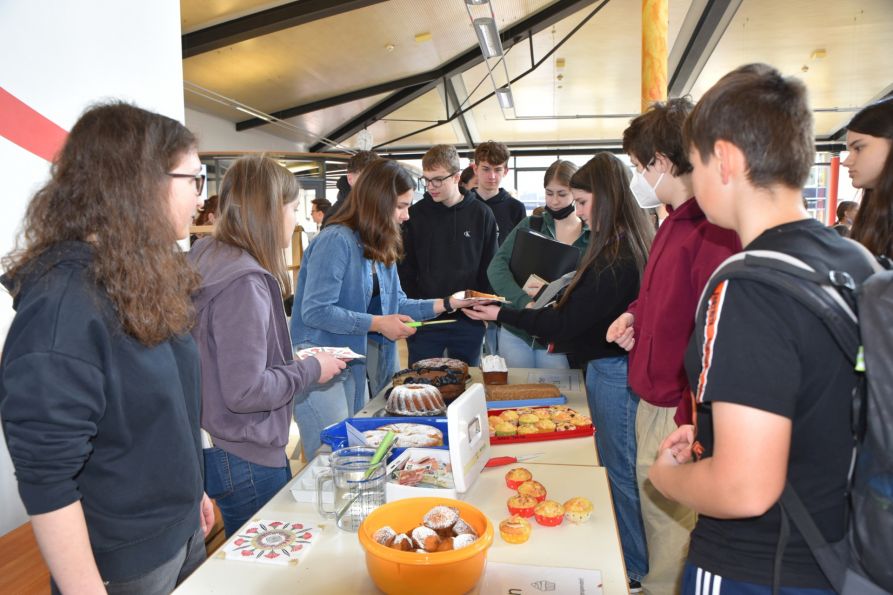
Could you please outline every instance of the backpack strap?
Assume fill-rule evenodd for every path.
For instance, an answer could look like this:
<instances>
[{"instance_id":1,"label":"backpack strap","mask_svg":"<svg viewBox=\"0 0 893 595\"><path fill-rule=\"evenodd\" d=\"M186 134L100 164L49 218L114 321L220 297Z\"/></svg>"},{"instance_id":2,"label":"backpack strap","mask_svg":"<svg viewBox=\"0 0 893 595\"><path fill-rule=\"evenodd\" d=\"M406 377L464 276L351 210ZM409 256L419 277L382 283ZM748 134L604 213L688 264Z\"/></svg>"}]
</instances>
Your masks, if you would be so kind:
<instances>
[{"instance_id":1,"label":"backpack strap","mask_svg":"<svg viewBox=\"0 0 893 595\"><path fill-rule=\"evenodd\" d=\"M803 261L784 253L765 250L741 252L730 257L719 266L705 286L699 304L696 320L699 330L706 318L706 296L710 295L720 282L730 279L748 279L769 285L790 296L814 313L826 326L849 360L855 365L861 342L855 305L855 282L848 273L840 271L818 271ZM699 347L703 347L703 337L698 333Z\"/></svg>"},{"instance_id":2,"label":"backpack strap","mask_svg":"<svg viewBox=\"0 0 893 595\"><path fill-rule=\"evenodd\" d=\"M815 557L818 564L836 592L841 593L847 570L846 564L827 542L800 498L790 483L786 482L780 501L783 529L789 516L807 543L808 547ZM775 560L776 564L775 573L780 576L781 552L777 551Z\"/></svg>"}]
</instances>

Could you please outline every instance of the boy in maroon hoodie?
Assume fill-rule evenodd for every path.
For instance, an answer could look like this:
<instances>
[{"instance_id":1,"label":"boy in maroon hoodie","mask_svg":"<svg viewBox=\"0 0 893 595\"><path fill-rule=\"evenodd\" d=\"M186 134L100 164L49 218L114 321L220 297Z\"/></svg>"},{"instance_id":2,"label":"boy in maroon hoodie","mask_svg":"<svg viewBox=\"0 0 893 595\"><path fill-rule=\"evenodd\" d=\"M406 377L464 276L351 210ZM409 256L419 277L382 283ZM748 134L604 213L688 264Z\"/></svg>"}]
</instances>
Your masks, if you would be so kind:
<instances>
[{"instance_id":1,"label":"boy in maroon hoodie","mask_svg":"<svg viewBox=\"0 0 893 595\"><path fill-rule=\"evenodd\" d=\"M654 208L664 204L669 213L655 236L637 300L609 327L606 338L629 351L629 384L641 399L636 418L637 454L637 476L649 558L649 571L643 582L644 592L663 595L678 592L690 534L697 518L693 511L662 496L648 480L648 472L656 457L661 441L680 424L691 423L691 397L683 360L686 347L693 329L695 312L700 295L711 274L727 257L740 250L740 242L734 233L709 223L694 198L691 180L692 166L683 147L682 126L693 105L688 99L681 98L655 104L645 113L634 119L624 132L623 147L635 167L631 188L642 208Z\"/></svg>"}]
</instances>

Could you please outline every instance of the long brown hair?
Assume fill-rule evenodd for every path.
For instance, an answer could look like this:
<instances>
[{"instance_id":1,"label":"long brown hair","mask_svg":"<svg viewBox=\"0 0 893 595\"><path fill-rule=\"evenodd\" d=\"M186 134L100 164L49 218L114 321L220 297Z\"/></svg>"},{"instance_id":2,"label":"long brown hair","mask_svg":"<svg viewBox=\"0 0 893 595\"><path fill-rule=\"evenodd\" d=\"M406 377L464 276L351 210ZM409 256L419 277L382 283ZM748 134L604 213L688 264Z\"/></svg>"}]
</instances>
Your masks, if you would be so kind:
<instances>
[{"instance_id":1,"label":"long brown hair","mask_svg":"<svg viewBox=\"0 0 893 595\"><path fill-rule=\"evenodd\" d=\"M177 233L173 226L168 202L170 179L166 174L196 145L195 137L180 123L170 118L119 102L93 106L84 113L71 130L51 169L51 179L33 197L27 209L16 249L3 258L3 266L12 282L14 296L21 288L21 277L31 263L54 244L65 241L91 242L96 247L90 270L96 283L106 291L124 330L145 345L151 346L188 331L192 324L194 312L190 295L198 286L198 277L176 245Z\"/></svg>"},{"instance_id":2,"label":"long brown hair","mask_svg":"<svg viewBox=\"0 0 893 595\"><path fill-rule=\"evenodd\" d=\"M284 297L290 294L290 282L285 261L283 241L283 207L297 200L300 185L292 173L271 159L261 156L246 156L237 160L227 171L223 178L219 192L218 218L213 234L218 241L244 249L265 269L273 275L279 283Z\"/></svg>"},{"instance_id":3,"label":"long brown hair","mask_svg":"<svg viewBox=\"0 0 893 595\"><path fill-rule=\"evenodd\" d=\"M866 246L873 254L893 257L893 148L888 153L875 189L863 189L861 202L851 230L850 237ZM888 98L865 107L855 115L846 128L851 131L872 136L893 140L893 99Z\"/></svg>"},{"instance_id":4,"label":"long brown hair","mask_svg":"<svg viewBox=\"0 0 893 595\"><path fill-rule=\"evenodd\" d=\"M558 159L549 166L544 175L544 188L554 180L560 185L570 187L570 181L572 177L578 170L578 166L570 161Z\"/></svg>"},{"instance_id":5,"label":"long brown hair","mask_svg":"<svg viewBox=\"0 0 893 595\"><path fill-rule=\"evenodd\" d=\"M399 225L394 219L398 197L415 188L414 180L407 170L395 161L383 159L378 159L367 167L351 191L350 198L345 207L333 216L327 225L342 224L357 232L363 245L365 258L378 261L387 266L394 264L402 255L402 239Z\"/></svg>"},{"instance_id":6,"label":"long brown hair","mask_svg":"<svg viewBox=\"0 0 893 595\"><path fill-rule=\"evenodd\" d=\"M557 307L562 307L585 273L606 255L605 267L611 268L620 257L621 247L624 242L629 247L641 277L654 234L653 227L648 220L646 213L637 204L629 188L630 174L628 167L610 152L599 152L571 177L570 188L584 191L592 194L589 244L578 267L577 273L559 302Z\"/></svg>"}]
</instances>

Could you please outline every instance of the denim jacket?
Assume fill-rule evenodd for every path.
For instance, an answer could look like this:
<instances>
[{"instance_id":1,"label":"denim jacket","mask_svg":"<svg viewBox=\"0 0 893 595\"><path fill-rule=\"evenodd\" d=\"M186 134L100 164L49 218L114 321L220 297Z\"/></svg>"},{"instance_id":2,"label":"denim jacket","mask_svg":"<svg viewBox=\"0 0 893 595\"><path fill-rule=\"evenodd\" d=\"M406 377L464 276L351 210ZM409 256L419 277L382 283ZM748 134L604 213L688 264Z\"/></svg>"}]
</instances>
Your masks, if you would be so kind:
<instances>
[{"instance_id":1,"label":"denim jacket","mask_svg":"<svg viewBox=\"0 0 893 595\"><path fill-rule=\"evenodd\" d=\"M348 347L360 354L366 355L366 343L373 316L368 310L372 294L372 266L376 267L379 282L382 315L401 313L418 320L433 319L435 300L412 300L407 298L400 285L396 265L387 266L364 257L362 243L357 233L342 224L325 227L308 247L304 254L295 295L291 325L291 336L294 346L307 345Z\"/></svg>"}]
</instances>

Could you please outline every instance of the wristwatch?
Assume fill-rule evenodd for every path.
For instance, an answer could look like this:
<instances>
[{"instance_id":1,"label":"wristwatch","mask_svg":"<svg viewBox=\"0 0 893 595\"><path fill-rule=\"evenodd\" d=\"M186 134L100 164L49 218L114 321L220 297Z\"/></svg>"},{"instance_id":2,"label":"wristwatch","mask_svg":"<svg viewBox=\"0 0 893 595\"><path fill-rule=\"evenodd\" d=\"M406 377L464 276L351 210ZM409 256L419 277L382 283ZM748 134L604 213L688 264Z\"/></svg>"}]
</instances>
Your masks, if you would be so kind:
<instances>
[{"instance_id":1,"label":"wristwatch","mask_svg":"<svg viewBox=\"0 0 893 595\"><path fill-rule=\"evenodd\" d=\"M447 296L442 299L445 314L446 313L451 313L455 311L455 309L451 308L450 303L450 296Z\"/></svg>"}]
</instances>

